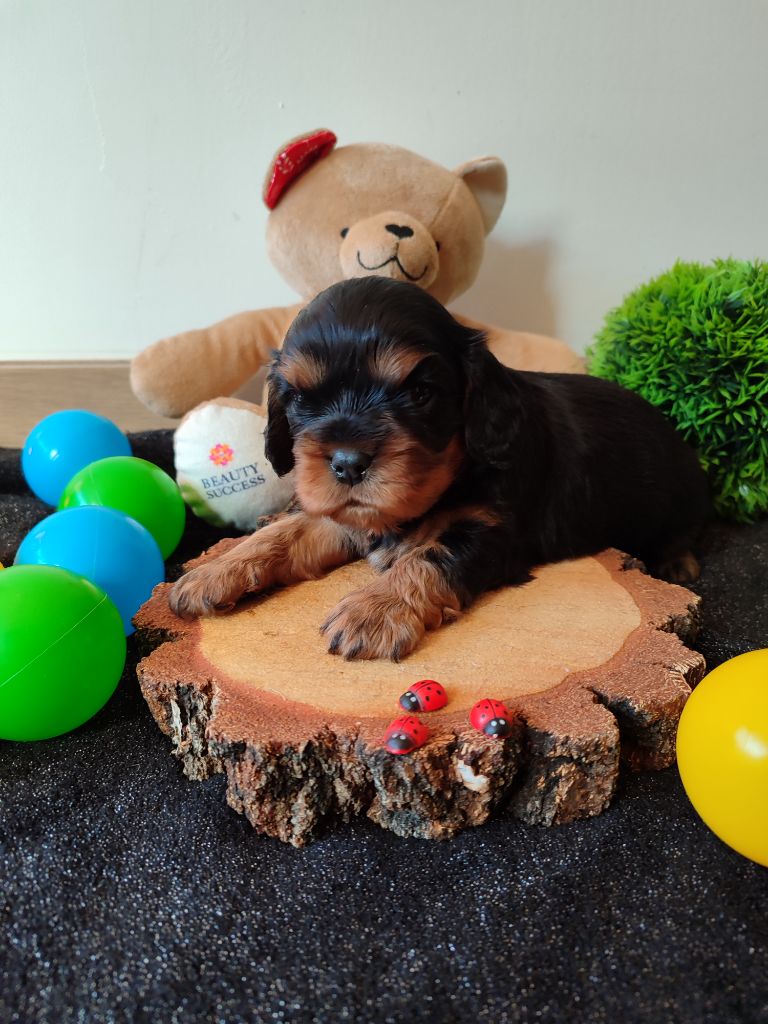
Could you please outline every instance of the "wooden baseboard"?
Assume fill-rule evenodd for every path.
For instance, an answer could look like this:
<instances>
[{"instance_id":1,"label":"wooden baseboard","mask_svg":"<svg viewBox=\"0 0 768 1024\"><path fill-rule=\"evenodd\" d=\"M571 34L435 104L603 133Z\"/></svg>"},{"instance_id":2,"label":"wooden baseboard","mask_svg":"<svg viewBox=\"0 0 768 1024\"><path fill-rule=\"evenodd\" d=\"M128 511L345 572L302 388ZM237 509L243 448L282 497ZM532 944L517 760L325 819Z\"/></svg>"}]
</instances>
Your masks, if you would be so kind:
<instances>
[{"instance_id":1,"label":"wooden baseboard","mask_svg":"<svg viewBox=\"0 0 768 1024\"><path fill-rule=\"evenodd\" d=\"M144 407L132 393L129 382L129 361L81 362L0 362L0 447L21 447L33 426L46 415L62 409L81 408L105 415L125 431L137 431L175 426L175 421L156 416Z\"/></svg>"}]
</instances>

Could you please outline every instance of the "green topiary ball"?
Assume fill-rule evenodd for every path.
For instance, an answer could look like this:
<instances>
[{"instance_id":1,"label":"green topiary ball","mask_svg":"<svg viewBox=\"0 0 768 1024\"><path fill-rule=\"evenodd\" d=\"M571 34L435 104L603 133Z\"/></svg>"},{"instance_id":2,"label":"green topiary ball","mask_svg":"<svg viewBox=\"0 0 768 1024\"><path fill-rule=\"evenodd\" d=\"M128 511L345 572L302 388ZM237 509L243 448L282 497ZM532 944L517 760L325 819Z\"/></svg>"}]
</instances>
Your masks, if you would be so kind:
<instances>
[{"instance_id":1,"label":"green topiary ball","mask_svg":"<svg viewBox=\"0 0 768 1024\"><path fill-rule=\"evenodd\" d=\"M710 478L718 514L747 523L768 512L768 264L727 259L706 265L678 262L672 269L631 293L618 308L610 312L587 355L588 371L634 390L666 413L697 452Z\"/></svg>"}]
</instances>

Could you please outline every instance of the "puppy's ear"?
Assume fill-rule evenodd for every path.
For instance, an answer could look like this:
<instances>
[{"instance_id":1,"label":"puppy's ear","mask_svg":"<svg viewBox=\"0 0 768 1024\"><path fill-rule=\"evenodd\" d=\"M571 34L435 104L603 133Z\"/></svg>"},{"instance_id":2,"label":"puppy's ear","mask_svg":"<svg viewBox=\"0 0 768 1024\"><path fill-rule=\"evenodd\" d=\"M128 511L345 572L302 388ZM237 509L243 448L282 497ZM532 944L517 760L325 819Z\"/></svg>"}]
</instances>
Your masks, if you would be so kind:
<instances>
[{"instance_id":1,"label":"puppy's ear","mask_svg":"<svg viewBox=\"0 0 768 1024\"><path fill-rule=\"evenodd\" d=\"M488 349L483 334L473 335L465 350L463 360L466 383L464 411L465 442L467 453L473 461L491 464L500 468L510 467L514 461L516 440L519 431L523 414L518 375L498 361Z\"/></svg>"},{"instance_id":2,"label":"puppy's ear","mask_svg":"<svg viewBox=\"0 0 768 1024\"><path fill-rule=\"evenodd\" d=\"M293 437L286 413L286 408L280 381L276 375L275 363L267 379L268 397L268 417L265 432L265 455L279 477L284 476L293 469L295 462L293 454Z\"/></svg>"}]
</instances>

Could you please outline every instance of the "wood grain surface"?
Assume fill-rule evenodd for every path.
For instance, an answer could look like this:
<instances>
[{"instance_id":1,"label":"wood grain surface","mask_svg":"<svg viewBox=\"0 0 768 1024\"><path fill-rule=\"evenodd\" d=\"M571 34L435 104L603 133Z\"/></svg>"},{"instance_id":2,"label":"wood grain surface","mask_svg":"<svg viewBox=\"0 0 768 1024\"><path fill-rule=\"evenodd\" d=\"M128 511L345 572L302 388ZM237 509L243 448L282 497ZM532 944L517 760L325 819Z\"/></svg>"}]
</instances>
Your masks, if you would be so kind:
<instances>
[{"instance_id":1,"label":"wood grain surface","mask_svg":"<svg viewBox=\"0 0 768 1024\"><path fill-rule=\"evenodd\" d=\"M62 409L80 408L107 416L126 432L172 427L176 422L154 415L134 397L129 384L129 361L109 362L44 362L38 363L0 362L0 447L21 447L33 426L45 416Z\"/></svg>"},{"instance_id":2,"label":"wood grain surface","mask_svg":"<svg viewBox=\"0 0 768 1024\"><path fill-rule=\"evenodd\" d=\"M150 652L138 666L139 681L150 709L191 779L226 772L228 801L260 831L301 847L332 824L362 813L401 836L442 839L484 821L502 804L525 823L556 824L600 813L615 794L620 762L633 769L657 769L673 763L675 727L689 692L705 671L702 656L684 646L696 633L699 598L687 590L652 579L628 556L610 549L596 556L538 568L531 583L487 593L457 622L429 634L414 653L397 665L388 661L346 662L327 653L317 627L340 596L366 584L373 570L361 561L324 576L243 601L228 615L185 622L175 616L168 605L169 584L161 584L134 619L142 650ZM389 753L382 742L388 723L401 714L398 696L424 676L439 680L449 692L448 706L421 719L432 731L425 746L402 758ZM514 721L512 734L503 742L474 731L467 718L470 706L485 696L505 701ZM235 538L220 542L194 562L204 561L243 542Z\"/></svg>"}]
</instances>

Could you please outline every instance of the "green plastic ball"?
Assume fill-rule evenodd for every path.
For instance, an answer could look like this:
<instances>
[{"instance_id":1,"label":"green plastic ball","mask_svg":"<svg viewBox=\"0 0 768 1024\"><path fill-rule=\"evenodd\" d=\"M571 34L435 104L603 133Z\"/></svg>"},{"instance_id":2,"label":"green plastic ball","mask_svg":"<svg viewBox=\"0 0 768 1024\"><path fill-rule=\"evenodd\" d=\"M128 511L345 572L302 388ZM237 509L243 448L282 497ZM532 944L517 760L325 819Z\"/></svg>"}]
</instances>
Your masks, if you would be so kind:
<instances>
[{"instance_id":1,"label":"green plastic ball","mask_svg":"<svg viewBox=\"0 0 768 1024\"><path fill-rule=\"evenodd\" d=\"M113 693L122 674L126 655L126 641L120 613L104 592L89 581L63 568L38 565L19 565L0 572L0 739L29 741L51 738L75 729L99 711Z\"/></svg>"},{"instance_id":2,"label":"green plastic ball","mask_svg":"<svg viewBox=\"0 0 768 1024\"><path fill-rule=\"evenodd\" d=\"M75 475L66 486L58 506L59 510L84 505L100 505L120 510L143 525L155 539L165 560L179 544L185 525L185 505L177 485L170 476L157 466L145 460L129 456L116 456L93 462Z\"/></svg>"}]
</instances>

